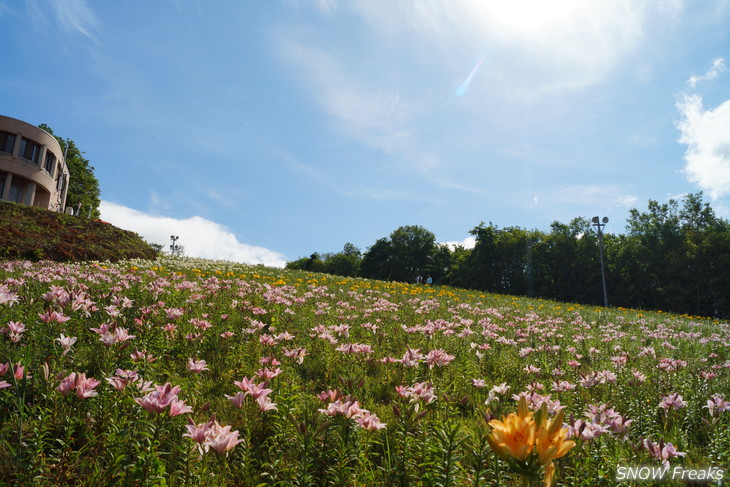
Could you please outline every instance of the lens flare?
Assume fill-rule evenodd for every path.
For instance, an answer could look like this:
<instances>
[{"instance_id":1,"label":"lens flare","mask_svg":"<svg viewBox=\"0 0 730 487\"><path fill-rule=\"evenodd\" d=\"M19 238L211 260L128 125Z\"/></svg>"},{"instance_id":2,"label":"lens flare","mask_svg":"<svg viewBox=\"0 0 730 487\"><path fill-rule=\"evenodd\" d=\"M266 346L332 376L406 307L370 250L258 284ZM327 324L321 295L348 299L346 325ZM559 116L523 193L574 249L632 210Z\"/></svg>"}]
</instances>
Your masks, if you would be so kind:
<instances>
[{"instance_id":1,"label":"lens flare","mask_svg":"<svg viewBox=\"0 0 730 487\"><path fill-rule=\"evenodd\" d=\"M474 67L470 73L466 78L459 86L456 90L456 95L460 97L464 96L471 82L485 59L483 56Z\"/></svg>"}]
</instances>

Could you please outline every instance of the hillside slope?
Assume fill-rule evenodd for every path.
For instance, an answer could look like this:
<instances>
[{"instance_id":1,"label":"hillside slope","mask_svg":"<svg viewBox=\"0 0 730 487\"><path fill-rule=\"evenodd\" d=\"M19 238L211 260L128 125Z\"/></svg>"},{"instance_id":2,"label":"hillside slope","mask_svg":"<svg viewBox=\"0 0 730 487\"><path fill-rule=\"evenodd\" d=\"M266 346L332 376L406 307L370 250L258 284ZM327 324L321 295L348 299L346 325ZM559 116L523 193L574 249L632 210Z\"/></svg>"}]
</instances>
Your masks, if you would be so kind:
<instances>
[{"instance_id":1,"label":"hillside slope","mask_svg":"<svg viewBox=\"0 0 730 487\"><path fill-rule=\"evenodd\" d=\"M26 259L31 260L51 260L63 262L80 261L114 261L130 258L154 259L156 255L155 251L135 233L117 228L109 224L3 201L0 204L0 260Z\"/></svg>"}]
</instances>

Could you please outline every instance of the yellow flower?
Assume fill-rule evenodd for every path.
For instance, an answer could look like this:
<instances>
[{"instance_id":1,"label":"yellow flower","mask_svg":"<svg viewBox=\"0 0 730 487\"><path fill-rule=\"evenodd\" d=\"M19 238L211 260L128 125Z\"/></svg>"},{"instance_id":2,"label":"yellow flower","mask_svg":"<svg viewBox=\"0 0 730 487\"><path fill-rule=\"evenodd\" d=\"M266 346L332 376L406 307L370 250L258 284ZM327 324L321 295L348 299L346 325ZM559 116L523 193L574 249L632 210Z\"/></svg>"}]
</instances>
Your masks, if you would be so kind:
<instances>
[{"instance_id":1,"label":"yellow flower","mask_svg":"<svg viewBox=\"0 0 730 487\"><path fill-rule=\"evenodd\" d=\"M502 458L507 460L511 457L519 461L525 461L529 456L532 453L536 438L536 424L533 418L534 413L528 411L527 404L523 395L520 400L517 414L511 412L503 421L493 420L488 424L492 427L492 433L488 438L488 442L495 453Z\"/></svg>"},{"instance_id":2,"label":"yellow flower","mask_svg":"<svg viewBox=\"0 0 730 487\"><path fill-rule=\"evenodd\" d=\"M553 462L552 460L560 458L566 454L575 446L575 442L570 440L566 441L565 436L568 429L562 428L564 415L563 411L561 411L552 420L544 419L537 429L536 436L536 447L540 465L546 465ZM546 418L543 414L541 418Z\"/></svg>"},{"instance_id":3,"label":"yellow flower","mask_svg":"<svg viewBox=\"0 0 730 487\"><path fill-rule=\"evenodd\" d=\"M500 457L510 463L513 470L528 479L536 477L540 466L545 466L545 487L551 487L555 473L555 466L553 461L564 456L575 446L575 442L565 439L567 429L563 427L564 412L560 412L553 418L549 420L547 408L545 404L535 413L529 411L524 394L520 399L517 413L511 413L501 421L493 420L488 424L492 427L492 434L487 437L488 442L493 451Z\"/></svg>"}]
</instances>

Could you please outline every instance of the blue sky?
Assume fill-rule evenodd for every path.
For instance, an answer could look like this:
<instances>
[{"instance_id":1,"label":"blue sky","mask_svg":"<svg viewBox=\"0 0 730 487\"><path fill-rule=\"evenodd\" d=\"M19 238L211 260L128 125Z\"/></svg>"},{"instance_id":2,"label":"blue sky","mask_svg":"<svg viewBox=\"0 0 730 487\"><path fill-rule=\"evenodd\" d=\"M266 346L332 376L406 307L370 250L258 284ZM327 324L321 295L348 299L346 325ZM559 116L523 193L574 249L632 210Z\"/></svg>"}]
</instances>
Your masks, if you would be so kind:
<instances>
[{"instance_id":1,"label":"blue sky","mask_svg":"<svg viewBox=\"0 0 730 487\"><path fill-rule=\"evenodd\" d=\"M169 245L169 234L177 234L188 255L277 265L315 252L339 251L349 241L363 250L401 225L424 225L442 242L462 242L479 222L548 230L552 221L568 222L575 217L609 216L606 232L623 233L629 210L701 190L719 215L730 218L730 37L730 2L709 0L551 0L279 0L175 0L107 2L84 0L0 0L0 45L4 54L0 74L0 113L34 124L48 123L57 134L74 140L94 166L102 191L102 217L120 227L137 231L149 241Z\"/></svg>"}]
</instances>

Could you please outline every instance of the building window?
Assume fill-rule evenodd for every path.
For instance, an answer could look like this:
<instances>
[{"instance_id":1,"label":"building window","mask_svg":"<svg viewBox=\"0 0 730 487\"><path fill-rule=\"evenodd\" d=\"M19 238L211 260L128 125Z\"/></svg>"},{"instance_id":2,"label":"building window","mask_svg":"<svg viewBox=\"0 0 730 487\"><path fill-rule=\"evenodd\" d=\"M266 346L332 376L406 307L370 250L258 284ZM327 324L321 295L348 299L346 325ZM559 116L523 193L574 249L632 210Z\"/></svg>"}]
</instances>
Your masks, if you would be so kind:
<instances>
[{"instance_id":1,"label":"building window","mask_svg":"<svg viewBox=\"0 0 730 487\"><path fill-rule=\"evenodd\" d=\"M29 139L23 137L21 140L21 144L19 154L19 156L24 158L37 164L40 155L41 149L41 145Z\"/></svg>"},{"instance_id":2,"label":"building window","mask_svg":"<svg viewBox=\"0 0 730 487\"><path fill-rule=\"evenodd\" d=\"M7 174L4 173L0 174L0 201L3 197L4 190L6 179L6 175Z\"/></svg>"},{"instance_id":3,"label":"building window","mask_svg":"<svg viewBox=\"0 0 730 487\"><path fill-rule=\"evenodd\" d=\"M21 181L12 180L9 195L8 200L18 203L22 201L23 190L25 185Z\"/></svg>"},{"instance_id":4,"label":"building window","mask_svg":"<svg viewBox=\"0 0 730 487\"><path fill-rule=\"evenodd\" d=\"M55 156L51 151L47 151L46 153L45 164L45 168L48 173L52 175L52 173L56 160Z\"/></svg>"},{"instance_id":5,"label":"building window","mask_svg":"<svg viewBox=\"0 0 730 487\"><path fill-rule=\"evenodd\" d=\"M0 132L0 152L13 153L15 143L16 135L6 132Z\"/></svg>"}]
</instances>

